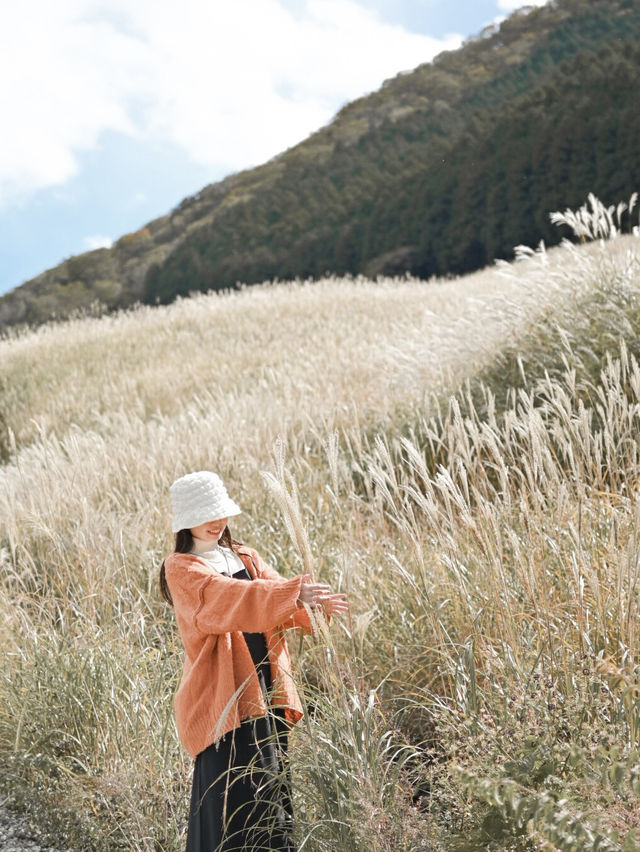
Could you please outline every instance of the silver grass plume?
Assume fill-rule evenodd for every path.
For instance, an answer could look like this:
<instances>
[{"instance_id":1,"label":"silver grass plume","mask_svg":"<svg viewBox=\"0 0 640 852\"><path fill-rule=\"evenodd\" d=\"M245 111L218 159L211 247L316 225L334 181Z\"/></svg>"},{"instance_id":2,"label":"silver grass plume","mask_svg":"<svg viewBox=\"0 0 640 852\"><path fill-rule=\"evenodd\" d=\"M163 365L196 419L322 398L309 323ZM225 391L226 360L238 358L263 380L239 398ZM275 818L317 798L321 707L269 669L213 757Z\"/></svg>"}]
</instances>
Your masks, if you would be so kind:
<instances>
[{"instance_id":1,"label":"silver grass plume","mask_svg":"<svg viewBox=\"0 0 640 852\"><path fill-rule=\"evenodd\" d=\"M294 545L303 564L304 572L311 575L312 579L315 577L314 562L305 526L302 517L298 492L295 482L292 476L285 468L284 460L285 456L284 442L279 438L274 446L275 475L270 472L262 472L262 476L281 509L288 533Z\"/></svg>"}]
</instances>

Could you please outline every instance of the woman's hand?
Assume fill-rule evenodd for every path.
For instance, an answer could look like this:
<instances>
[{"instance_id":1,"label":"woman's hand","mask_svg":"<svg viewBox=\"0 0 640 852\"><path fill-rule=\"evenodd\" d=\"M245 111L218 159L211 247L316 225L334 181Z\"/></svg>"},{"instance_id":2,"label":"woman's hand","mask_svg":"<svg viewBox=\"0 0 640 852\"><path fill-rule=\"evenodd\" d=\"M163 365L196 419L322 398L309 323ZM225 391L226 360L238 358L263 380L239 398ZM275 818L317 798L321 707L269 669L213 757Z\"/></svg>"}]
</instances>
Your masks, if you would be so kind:
<instances>
[{"instance_id":1,"label":"woman's hand","mask_svg":"<svg viewBox=\"0 0 640 852\"><path fill-rule=\"evenodd\" d=\"M326 614L332 614L339 615L346 612L349 606L345 593L332 593L324 596L321 601L321 604Z\"/></svg>"},{"instance_id":2,"label":"woman's hand","mask_svg":"<svg viewBox=\"0 0 640 852\"><path fill-rule=\"evenodd\" d=\"M311 582L311 575L305 575L302 582L298 599L298 604L306 604L312 607L317 607L322 606L326 614L339 614L345 612L348 608L348 604L345 593L331 593L328 585Z\"/></svg>"}]
</instances>

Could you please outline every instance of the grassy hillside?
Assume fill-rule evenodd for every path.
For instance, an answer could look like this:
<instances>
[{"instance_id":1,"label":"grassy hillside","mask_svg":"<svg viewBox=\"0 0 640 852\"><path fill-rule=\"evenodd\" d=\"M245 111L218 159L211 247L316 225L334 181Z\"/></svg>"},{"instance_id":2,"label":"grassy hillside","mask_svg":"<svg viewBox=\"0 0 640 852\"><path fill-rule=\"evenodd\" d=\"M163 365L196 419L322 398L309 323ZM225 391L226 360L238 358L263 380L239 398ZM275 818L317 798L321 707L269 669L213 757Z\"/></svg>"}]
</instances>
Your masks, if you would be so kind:
<instances>
[{"instance_id":1,"label":"grassy hillside","mask_svg":"<svg viewBox=\"0 0 640 852\"><path fill-rule=\"evenodd\" d=\"M300 560L264 471L297 497L318 574L351 595L351 617L315 639L292 640L300 688L312 710L294 733L292 753L299 840L310 850L526 849L634 849L640 795L637 582L640 373L640 251L637 236L537 252L462 279L446 282L341 280L257 287L41 329L0 341L4 462L0 470L0 639L6 656L0 683L0 789L14 806L32 815L60 845L76 850L177 850L183 848L191 763L176 741L171 700L180 673L181 651L173 617L157 592L157 567L170 546L167 489L175 475L205 466L219 470L245 511L233 529L287 575L299 570ZM597 207L574 224L591 237L611 234L616 214Z\"/></svg>"},{"instance_id":2,"label":"grassy hillside","mask_svg":"<svg viewBox=\"0 0 640 852\"><path fill-rule=\"evenodd\" d=\"M638 189L634 150L637 122L634 98L639 76L640 3L635 0L558 0L543 7L517 13L463 46L384 84L378 92L347 105L329 125L261 167L232 176L183 201L171 213L118 240L113 247L73 257L0 299L0 326L37 322L97 303L100 310L143 301L168 303L178 295L273 279L361 273L370 277L407 272L423 276L470 270L497 256L508 256L514 244L554 238L545 219L547 210L581 203L588 191L595 190L609 202Z\"/></svg>"}]
</instances>

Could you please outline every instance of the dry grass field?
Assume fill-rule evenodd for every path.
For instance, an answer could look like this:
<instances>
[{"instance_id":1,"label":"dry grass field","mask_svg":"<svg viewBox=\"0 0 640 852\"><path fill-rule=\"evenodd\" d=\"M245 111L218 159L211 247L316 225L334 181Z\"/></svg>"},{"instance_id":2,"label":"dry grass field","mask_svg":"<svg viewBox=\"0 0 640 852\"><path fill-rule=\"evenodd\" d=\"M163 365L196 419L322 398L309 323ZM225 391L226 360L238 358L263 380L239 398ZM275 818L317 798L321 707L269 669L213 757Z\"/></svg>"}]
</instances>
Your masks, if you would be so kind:
<instances>
[{"instance_id":1,"label":"dry grass field","mask_svg":"<svg viewBox=\"0 0 640 852\"><path fill-rule=\"evenodd\" d=\"M171 612L157 593L158 565L170 548L168 486L177 475L202 467L218 471L244 510L232 529L286 575L301 570L300 534L306 535L317 575L351 596L351 615L316 636L291 640L300 686L310 710L291 740L299 848L329 852L462 849L633 849L640 824L640 689L638 603L640 567L640 452L640 240L617 234L614 216L595 204L577 220L565 214L585 245L520 253L520 259L458 280L336 280L268 284L100 318L81 318L0 339L0 635L4 661L0 683L0 791L59 843L74 850L176 850L183 849L191 764L176 738L171 701L181 670L181 647Z\"/></svg>"}]
</instances>

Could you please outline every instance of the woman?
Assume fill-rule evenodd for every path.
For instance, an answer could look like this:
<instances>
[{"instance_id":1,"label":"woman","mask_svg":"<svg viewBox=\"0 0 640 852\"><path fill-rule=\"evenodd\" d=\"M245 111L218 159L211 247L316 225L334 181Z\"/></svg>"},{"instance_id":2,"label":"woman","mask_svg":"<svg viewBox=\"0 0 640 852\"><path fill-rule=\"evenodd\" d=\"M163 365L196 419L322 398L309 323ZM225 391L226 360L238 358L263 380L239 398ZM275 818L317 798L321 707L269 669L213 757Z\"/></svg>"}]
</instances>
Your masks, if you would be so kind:
<instances>
[{"instance_id":1,"label":"woman","mask_svg":"<svg viewBox=\"0 0 640 852\"><path fill-rule=\"evenodd\" d=\"M183 675L174 703L178 732L182 743L195 760L186 852L228 852L241 849L294 850L291 835L292 814L286 757L288 728L302 717L301 702L292 679L290 658L284 633L286 627L312 628L304 604L322 608L327 615L345 612L348 604L343 594L331 594L328 585L313 582L308 574L285 579L265 564L256 551L231 538L227 520L242 511L229 496L219 475L201 470L179 478L170 487L176 550L161 564L160 585L164 598L173 605L185 652Z\"/></svg>"}]
</instances>

